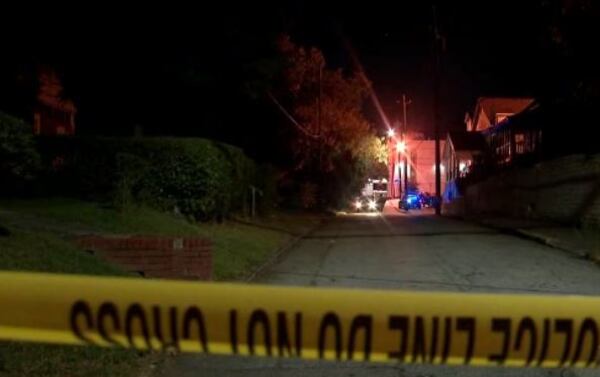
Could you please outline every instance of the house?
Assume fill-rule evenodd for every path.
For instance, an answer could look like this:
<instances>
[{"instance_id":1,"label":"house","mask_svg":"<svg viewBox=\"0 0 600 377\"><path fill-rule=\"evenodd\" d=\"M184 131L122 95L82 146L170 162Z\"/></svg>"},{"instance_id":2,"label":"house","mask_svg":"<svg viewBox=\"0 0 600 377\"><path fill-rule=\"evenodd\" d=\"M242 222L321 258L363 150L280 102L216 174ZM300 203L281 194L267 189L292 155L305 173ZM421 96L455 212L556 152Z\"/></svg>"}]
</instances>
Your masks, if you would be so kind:
<instances>
[{"instance_id":1,"label":"house","mask_svg":"<svg viewBox=\"0 0 600 377\"><path fill-rule=\"evenodd\" d=\"M405 175L404 157L408 156L408 161L406 170L409 186L416 186L420 191L435 194L435 140L431 139L425 139L422 133L410 132L407 135L403 150L399 150L396 146L395 142L390 141L389 148L389 176L388 195L393 198L398 197L405 191L404 183ZM443 192L445 185L443 177L445 169L444 164L441 162L441 192ZM440 139L440 151L444 150L445 141Z\"/></svg>"},{"instance_id":2,"label":"house","mask_svg":"<svg viewBox=\"0 0 600 377\"><path fill-rule=\"evenodd\" d=\"M515 155L529 153L536 149L536 145L539 144L539 136L537 132L523 130L518 132L511 124L515 117L537 106L533 98L507 97L480 97L477 101L473 114L465 114L466 133L480 133L485 139L487 145L486 147L497 164L509 164ZM447 158L451 161L457 161L460 174L460 158L454 154L453 150L449 149ZM469 136L457 134L447 136L460 143L459 139L468 143ZM450 174L448 180L457 178L457 174ZM471 137L473 142L479 143L478 137ZM458 171L455 166L454 172Z\"/></svg>"},{"instance_id":3,"label":"house","mask_svg":"<svg viewBox=\"0 0 600 377\"><path fill-rule=\"evenodd\" d=\"M527 153L537 141L527 133L517 134L510 134L498 131L507 124L512 117L535 105L533 98L510 97L480 97L477 101L473 114L467 114L465 118L466 131L449 133L445 141L440 140L441 165L441 193L446 192L446 186L450 183L449 187L456 187L455 183L456 179L465 176L471 169L473 163L485 153L490 151L497 160L510 161L510 157L518 153ZM435 193L435 141L409 136L405 146L409 156L409 164L407 169L408 181L418 187L420 191ZM391 192L401 192L403 187L400 177L404 177L404 164L394 164L399 158L390 158L390 181L394 183Z\"/></svg>"},{"instance_id":4,"label":"house","mask_svg":"<svg viewBox=\"0 0 600 377\"><path fill-rule=\"evenodd\" d=\"M466 176L472 168L474 162L480 158L486 149L486 145L484 137L482 133L476 132L459 131L448 133L443 152L443 157L444 165L447 167L444 176L446 181L450 181L460 177Z\"/></svg>"},{"instance_id":5,"label":"house","mask_svg":"<svg viewBox=\"0 0 600 377\"><path fill-rule=\"evenodd\" d=\"M445 188L442 196L445 203L449 202L460 196L457 181L460 178L464 177L471 172L475 163L482 158L487 149L485 140L483 135L478 132L458 131L448 133L443 151L442 158L446 167L443 177L445 184Z\"/></svg>"},{"instance_id":6,"label":"house","mask_svg":"<svg viewBox=\"0 0 600 377\"><path fill-rule=\"evenodd\" d=\"M450 201L459 196L457 180L468 175L473 169L475 162L483 159L484 155L491 155L493 160L500 165L510 162L512 157L518 154L525 154L534 149L537 142L536 136L525 131L515 132L511 127L511 120L527 110L536 106L533 98L489 97L479 97L472 115L467 113L465 117L466 131L448 132L443 153L443 159L446 170L444 174L444 181L446 185L443 196L445 201Z\"/></svg>"},{"instance_id":7,"label":"house","mask_svg":"<svg viewBox=\"0 0 600 377\"><path fill-rule=\"evenodd\" d=\"M422 192L426 192L431 194L435 194L435 140L429 139L412 140L407 143L410 156L408 167L408 179ZM441 193L443 193L445 188L444 174L447 166L442 162L440 166L441 176ZM440 139L440 151L443 151L445 147L445 141Z\"/></svg>"},{"instance_id":8,"label":"house","mask_svg":"<svg viewBox=\"0 0 600 377\"><path fill-rule=\"evenodd\" d=\"M542 134L542 127L544 123L535 120L539 106L536 104L529 107L525 110L489 128L482 131L487 143L495 164L499 166L504 165L535 156L541 153Z\"/></svg>"},{"instance_id":9,"label":"house","mask_svg":"<svg viewBox=\"0 0 600 377\"><path fill-rule=\"evenodd\" d=\"M39 71L39 88L33 114L33 130L35 135L73 135L75 132L75 120L76 108L73 101L63 98L63 87L58 77L54 71L48 69L44 69Z\"/></svg>"}]
</instances>

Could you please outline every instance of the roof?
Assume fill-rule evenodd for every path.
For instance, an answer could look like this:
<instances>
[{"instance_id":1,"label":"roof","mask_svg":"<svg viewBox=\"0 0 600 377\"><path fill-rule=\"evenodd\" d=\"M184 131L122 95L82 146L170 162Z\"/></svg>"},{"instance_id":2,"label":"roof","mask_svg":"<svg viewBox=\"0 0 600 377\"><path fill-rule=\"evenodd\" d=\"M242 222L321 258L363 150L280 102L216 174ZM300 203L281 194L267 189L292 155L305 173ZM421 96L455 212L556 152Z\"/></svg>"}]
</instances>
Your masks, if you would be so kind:
<instances>
[{"instance_id":1,"label":"roof","mask_svg":"<svg viewBox=\"0 0 600 377\"><path fill-rule=\"evenodd\" d=\"M488 116L499 113L512 113L516 114L522 111L530 105L534 100L533 98L526 98L504 97L479 97L477 105L485 111Z\"/></svg>"},{"instance_id":2,"label":"roof","mask_svg":"<svg viewBox=\"0 0 600 377\"><path fill-rule=\"evenodd\" d=\"M481 133L477 132L459 131L448 132L449 139L455 151L479 151L484 150L486 145L484 137Z\"/></svg>"},{"instance_id":3,"label":"roof","mask_svg":"<svg viewBox=\"0 0 600 377\"><path fill-rule=\"evenodd\" d=\"M500 113L516 114L524 110L535 101L533 98L523 97L480 97L477 102L473 116L473 124L476 125L481 111L486 115L489 121L493 123L496 115Z\"/></svg>"},{"instance_id":4,"label":"roof","mask_svg":"<svg viewBox=\"0 0 600 377\"><path fill-rule=\"evenodd\" d=\"M72 101L67 99L62 99L58 97L51 97L47 95L40 94L37 98L39 103L43 104L51 108L62 111L67 112L76 112L76 107Z\"/></svg>"}]
</instances>

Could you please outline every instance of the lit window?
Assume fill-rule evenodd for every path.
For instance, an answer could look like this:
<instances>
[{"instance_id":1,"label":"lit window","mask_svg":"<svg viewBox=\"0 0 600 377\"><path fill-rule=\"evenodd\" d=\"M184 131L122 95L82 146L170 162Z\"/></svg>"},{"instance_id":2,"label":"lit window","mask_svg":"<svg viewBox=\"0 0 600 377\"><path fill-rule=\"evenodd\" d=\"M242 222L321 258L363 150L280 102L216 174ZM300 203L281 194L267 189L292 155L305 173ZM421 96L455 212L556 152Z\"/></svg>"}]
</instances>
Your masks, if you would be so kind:
<instances>
[{"instance_id":1,"label":"lit window","mask_svg":"<svg viewBox=\"0 0 600 377\"><path fill-rule=\"evenodd\" d=\"M514 115L512 114L514 113L497 113L496 115L496 119L495 124L499 124L500 123L510 116Z\"/></svg>"},{"instance_id":2,"label":"lit window","mask_svg":"<svg viewBox=\"0 0 600 377\"><path fill-rule=\"evenodd\" d=\"M515 134L515 150L517 154L521 154L525 153L525 135L523 134Z\"/></svg>"}]
</instances>

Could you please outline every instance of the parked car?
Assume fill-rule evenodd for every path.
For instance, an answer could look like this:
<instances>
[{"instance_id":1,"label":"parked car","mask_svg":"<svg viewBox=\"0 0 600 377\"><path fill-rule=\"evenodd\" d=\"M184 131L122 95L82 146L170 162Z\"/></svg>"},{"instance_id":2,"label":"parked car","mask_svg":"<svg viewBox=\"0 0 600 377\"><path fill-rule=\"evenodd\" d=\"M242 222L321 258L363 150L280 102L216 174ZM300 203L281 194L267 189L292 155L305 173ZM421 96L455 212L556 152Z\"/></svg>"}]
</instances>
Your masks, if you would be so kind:
<instances>
[{"instance_id":1,"label":"parked car","mask_svg":"<svg viewBox=\"0 0 600 377\"><path fill-rule=\"evenodd\" d=\"M407 194L403 195L399 202L399 208L403 210L417 209L421 209L423 205L422 204L421 198L418 193L414 192L408 192Z\"/></svg>"},{"instance_id":2,"label":"parked car","mask_svg":"<svg viewBox=\"0 0 600 377\"><path fill-rule=\"evenodd\" d=\"M424 192L419 194L421 203L423 207L428 208L433 207L434 203L434 196L430 195L428 192Z\"/></svg>"}]
</instances>

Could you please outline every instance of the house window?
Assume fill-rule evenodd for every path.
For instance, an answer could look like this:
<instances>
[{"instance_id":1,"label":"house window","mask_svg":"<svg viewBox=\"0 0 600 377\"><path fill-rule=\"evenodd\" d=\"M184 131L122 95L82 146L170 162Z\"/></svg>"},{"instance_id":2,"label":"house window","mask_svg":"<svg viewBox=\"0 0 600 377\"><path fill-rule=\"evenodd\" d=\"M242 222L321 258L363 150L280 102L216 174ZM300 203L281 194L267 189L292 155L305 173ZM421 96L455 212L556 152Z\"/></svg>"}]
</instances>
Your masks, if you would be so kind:
<instances>
[{"instance_id":1,"label":"house window","mask_svg":"<svg viewBox=\"0 0 600 377\"><path fill-rule=\"evenodd\" d=\"M510 133L506 131L502 131L494 135L495 143L494 142L496 158L499 163L505 163L510 161L511 157L511 152L510 143L511 145Z\"/></svg>"},{"instance_id":2,"label":"house window","mask_svg":"<svg viewBox=\"0 0 600 377\"><path fill-rule=\"evenodd\" d=\"M525 135L521 133L517 134L515 134L515 150L516 154L522 154L526 152Z\"/></svg>"}]
</instances>

